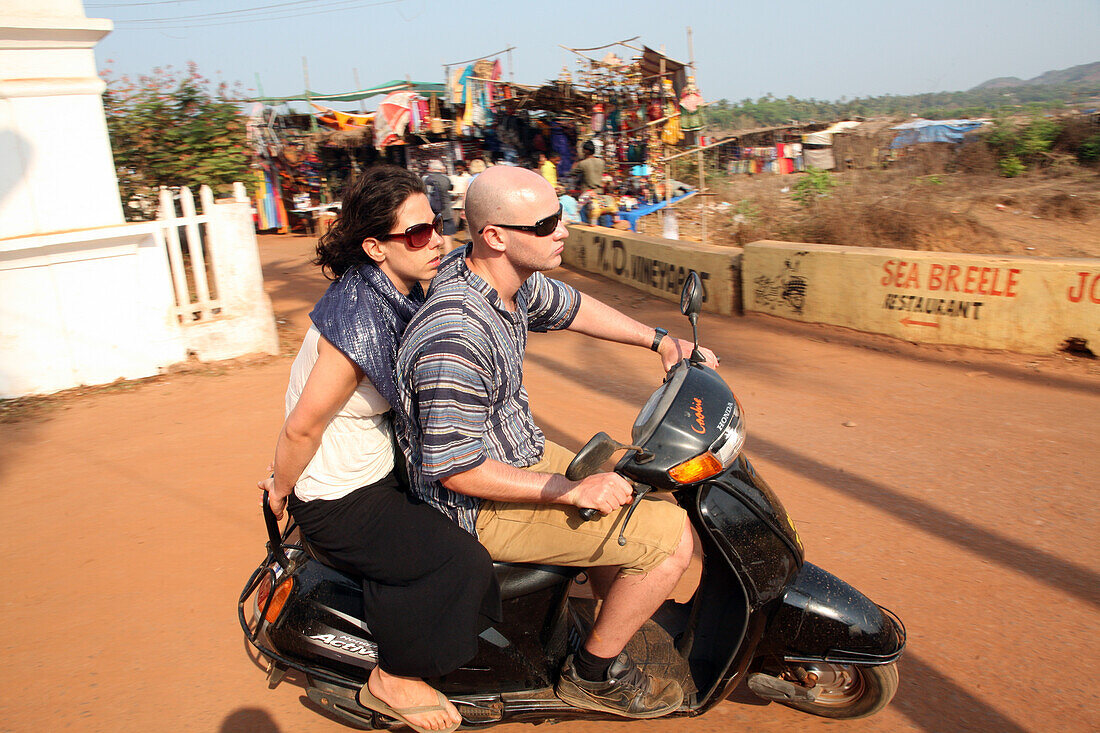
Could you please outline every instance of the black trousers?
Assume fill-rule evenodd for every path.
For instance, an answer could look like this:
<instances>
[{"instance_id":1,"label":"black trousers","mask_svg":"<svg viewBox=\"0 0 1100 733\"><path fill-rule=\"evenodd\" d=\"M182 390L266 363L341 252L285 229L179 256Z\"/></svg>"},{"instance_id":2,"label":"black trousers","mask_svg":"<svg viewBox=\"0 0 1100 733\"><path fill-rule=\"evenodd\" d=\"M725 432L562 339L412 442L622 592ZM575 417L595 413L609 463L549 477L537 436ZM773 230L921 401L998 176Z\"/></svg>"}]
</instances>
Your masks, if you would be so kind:
<instances>
[{"instance_id":1,"label":"black trousers","mask_svg":"<svg viewBox=\"0 0 1100 733\"><path fill-rule=\"evenodd\" d=\"M287 507L308 540L341 562L356 568L363 577L365 619L378 645L381 668L396 675L432 678L450 673L477 655L477 637L488 619L500 620L500 597L489 554L476 539L438 511L403 492L392 473L379 482L358 489L339 499L302 501L291 495Z\"/></svg>"}]
</instances>

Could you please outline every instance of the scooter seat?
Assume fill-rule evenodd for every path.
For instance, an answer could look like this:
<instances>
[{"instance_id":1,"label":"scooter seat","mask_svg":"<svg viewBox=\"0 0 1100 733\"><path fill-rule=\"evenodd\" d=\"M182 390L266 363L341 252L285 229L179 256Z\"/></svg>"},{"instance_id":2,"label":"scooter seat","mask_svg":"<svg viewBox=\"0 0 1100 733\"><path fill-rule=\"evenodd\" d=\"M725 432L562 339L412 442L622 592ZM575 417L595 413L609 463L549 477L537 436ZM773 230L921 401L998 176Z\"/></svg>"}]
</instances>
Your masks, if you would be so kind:
<instances>
[{"instance_id":1,"label":"scooter seat","mask_svg":"<svg viewBox=\"0 0 1100 733\"><path fill-rule=\"evenodd\" d=\"M557 585L569 583L582 570L578 568L546 565L494 562L494 569L501 591L501 599L506 600L522 596ZM356 568L335 558L313 543L302 533L300 537L302 546L308 556L314 560L357 581L362 581L362 575Z\"/></svg>"},{"instance_id":2,"label":"scooter seat","mask_svg":"<svg viewBox=\"0 0 1100 733\"><path fill-rule=\"evenodd\" d=\"M494 570L500 587L502 601L519 597L558 585L569 583L581 572L581 568L546 565L494 562Z\"/></svg>"}]
</instances>

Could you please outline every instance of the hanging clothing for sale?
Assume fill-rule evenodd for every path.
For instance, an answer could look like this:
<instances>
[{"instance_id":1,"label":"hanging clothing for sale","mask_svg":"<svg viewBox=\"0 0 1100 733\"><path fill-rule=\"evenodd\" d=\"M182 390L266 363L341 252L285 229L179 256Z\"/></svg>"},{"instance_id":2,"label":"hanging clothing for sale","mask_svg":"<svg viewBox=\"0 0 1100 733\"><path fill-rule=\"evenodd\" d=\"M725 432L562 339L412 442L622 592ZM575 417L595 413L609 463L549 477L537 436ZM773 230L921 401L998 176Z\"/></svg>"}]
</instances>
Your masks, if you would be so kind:
<instances>
[{"instance_id":1,"label":"hanging clothing for sale","mask_svg":"<svg viewBox=\"0 0 1100 733\"><path fill-rule=\"evenodd\" d=\"M432 94L430 100L429 110L428 131L434 134L440 134L444 132L444 127L443 122L440 116L438 100L436 95Z\"/></svg>"},{"instance_id":2,"label":"hanging clothing for sale","mask_svg":"<svg viewBox=\"0 0 1100 733\"><path fill-rule=\"evenodd\" d=\"M706 125L702 110L703 100L695 84L694 77L689 76L680 99L681 117L680 126L685 131L696 131L701 129Z\"/></svg>"},{"instance_id":3,"label":"hanging clothing for sale","mask_svg":"<svg viewBox=\"0 0 1100 733\"><path fill-rule=\"evenodd\" d=\"M607 117L606 125L605 126L608 131L615 132L620 131L620 123L621 113L618 107L613 107Z\"/></svg>"},{"instance_id":4,"label":"hanging clothing for sale","mask_svg":"<svg viewBox=\"0 0 1100 733\"><path fill-rule=\"evenodd\" d=\"M602 131L605 123L605 116L604 105L598 102L592 106L591 126L591 130L595 135Z\"/></svg>"},{"instance_id":5,"label":"hanging clothing for sale","mask_svg":"<svg viewBox=\"0 0 1100 733\"><path fill-rule=\"evenodd\" d=\"M680 119L673 109L670 103L667 110L669 118L665 123L661 136L662 141L669 145L676 145L685 138L681 131Z\"/></svg>"},{"instance_id":6,"label":"hanging clothing for sale","mask_svg":"<svg viewBox=\"0 0 1100 733\"><path fill-rule=\"evenodd\" d=\"M559 172L571 170L576 159L574 152L574 148L560 123L555 121L550 126L551 132L550 136L551 142L551 150L557 153L562 157L559 166Z\"/></svg>"}]
</instances>

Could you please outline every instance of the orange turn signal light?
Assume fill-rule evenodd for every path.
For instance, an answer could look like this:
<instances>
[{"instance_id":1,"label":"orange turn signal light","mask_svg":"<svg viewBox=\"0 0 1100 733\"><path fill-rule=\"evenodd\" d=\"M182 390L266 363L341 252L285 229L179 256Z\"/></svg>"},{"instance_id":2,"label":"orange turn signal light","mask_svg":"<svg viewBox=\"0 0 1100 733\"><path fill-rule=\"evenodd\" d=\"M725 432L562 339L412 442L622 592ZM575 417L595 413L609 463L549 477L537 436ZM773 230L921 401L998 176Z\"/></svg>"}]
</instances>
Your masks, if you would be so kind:
<instances>
[{"instance_id":1,"label":"orange turn signal light","mask_svg":"<svg viewBox=\"0 0 1100 733\"><path fill-rule=\"evenodd\" d=\"M722 464L717 457L708 451L679 464L668 471L669 476L678 483L687 484L711 477L722 471Z\"/></svg>"},{"instance_id":2,"label":"orange turn signal light","mask_svg":"<svg viewBox=\"0 0 1100 733\"><path fill-rule=\"evenodd\" d=\"M265 618L268 623L275 623L289 597L294 585L294 578L288 578L277 587L276 586L269 605L265 614Z\"/></svg>"}]
</instances>

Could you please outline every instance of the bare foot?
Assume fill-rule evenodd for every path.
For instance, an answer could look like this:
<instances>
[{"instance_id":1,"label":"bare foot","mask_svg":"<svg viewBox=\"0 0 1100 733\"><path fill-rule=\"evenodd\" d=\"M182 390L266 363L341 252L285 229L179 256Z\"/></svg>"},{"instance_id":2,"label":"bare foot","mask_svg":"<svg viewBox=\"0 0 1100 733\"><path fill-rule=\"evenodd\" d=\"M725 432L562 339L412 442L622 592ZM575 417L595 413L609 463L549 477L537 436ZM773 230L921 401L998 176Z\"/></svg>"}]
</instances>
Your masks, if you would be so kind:
<instances>
[{"instance_id":1,"label":"bare foot","mask_svg":"<svg viewBox=\"0 0 1100 733\"><path fill-rule=\"evenodd\" d=\"M440 705L436 690L420 678L399 676L388 673L376 666L368 680L368 690L375 696L396 710L413 707ZM461 721L461 717L454 705L444 699L444 710L404 716L412 723L430 730L443 730Z\"/></svg>"}]
</instances>

